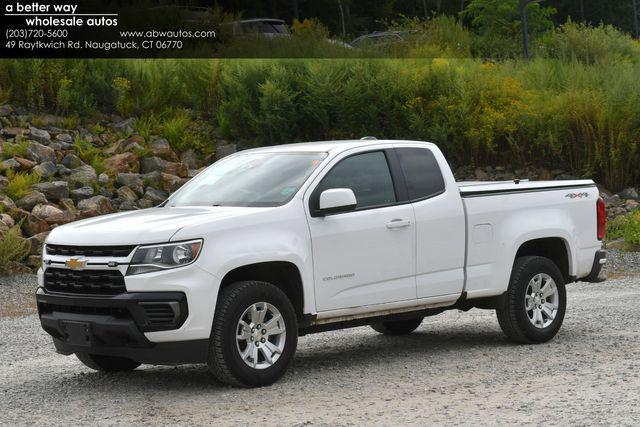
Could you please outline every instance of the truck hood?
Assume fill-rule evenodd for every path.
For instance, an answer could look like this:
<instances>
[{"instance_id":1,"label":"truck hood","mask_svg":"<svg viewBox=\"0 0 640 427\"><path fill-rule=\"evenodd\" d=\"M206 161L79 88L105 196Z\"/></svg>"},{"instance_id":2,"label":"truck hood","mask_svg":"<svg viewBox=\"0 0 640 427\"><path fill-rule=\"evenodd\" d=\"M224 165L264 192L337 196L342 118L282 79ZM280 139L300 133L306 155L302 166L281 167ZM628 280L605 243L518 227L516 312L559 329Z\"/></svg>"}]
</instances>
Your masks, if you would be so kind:
<instances>
[{"instance_id":1,"label":"truck hood","mask_svg":"<svg viewBox=\"0 0 640 427\"><path fill-rule=\"evenodd\" d=\"M169 242L174 234L184 227L194 225L199 223L246 215L262 208L231 207L176 207L172 208L154 208L106 215L78 221L57 227L51 231L46 241L52 244L77 245L132 245Z\"/></svg>"}]
</instances>

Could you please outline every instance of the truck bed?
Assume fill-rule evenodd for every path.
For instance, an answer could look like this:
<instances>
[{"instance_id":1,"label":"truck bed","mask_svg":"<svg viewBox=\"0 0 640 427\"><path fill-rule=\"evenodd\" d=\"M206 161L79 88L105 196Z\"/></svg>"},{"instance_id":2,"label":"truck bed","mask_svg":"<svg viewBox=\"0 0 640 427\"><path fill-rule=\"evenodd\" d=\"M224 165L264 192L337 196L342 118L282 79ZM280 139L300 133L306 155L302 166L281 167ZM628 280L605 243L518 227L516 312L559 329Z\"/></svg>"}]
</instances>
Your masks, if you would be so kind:
<instances>
[{"instance_id":1,"label":"truck bed","mask_svg":"<svg viewBox=\"0 0 640 427\"><path fill-rule=\"evenodd\" d=\"M586 188L596 186L593 180L567 180L545 181L513 180L509 181L474 181L458 182L458 187L462 197L470 197L497 194L524 192L533 191L581 188Z\"/></svg>"}]
</instances>

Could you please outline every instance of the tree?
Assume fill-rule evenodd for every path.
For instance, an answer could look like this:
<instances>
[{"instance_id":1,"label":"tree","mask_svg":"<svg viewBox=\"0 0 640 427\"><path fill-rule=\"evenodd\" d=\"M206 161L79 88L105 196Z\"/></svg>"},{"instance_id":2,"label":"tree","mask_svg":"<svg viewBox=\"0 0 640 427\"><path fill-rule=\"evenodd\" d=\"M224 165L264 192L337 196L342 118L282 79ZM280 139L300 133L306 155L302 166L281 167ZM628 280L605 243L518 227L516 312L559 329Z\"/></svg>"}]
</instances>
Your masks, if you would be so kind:
<instances>
[{"instance_id":1,"label":"tree","mask_svg":"<svg viewBox=\"0 0 640 427\"><path fill-rule=\"evenodd\" d=\"M518 39L521 39L522 51L525 57L529 58L529 39L531 34L540 33L554 27L551 18L556 12L554 8L544 7L540 4L542 0L471 0L461 15L466 18L470 18L472 25L483 38L486 46L490 46L490 52L484 52L488 54L502 56L507 54L512 55L517 51Z\"/></svg>"},{"instance_id":2,"label":"tree","mask_svg":"<svg viewBox=\"0 0 640 427\"><path fill-rule=\"evenodd\" d=\"M638 13L639 13L637 4L637 0L632 0L633 12L633 18L634 26L635 38L640 38L640 26Z\"/></svg>"}]
</instances>

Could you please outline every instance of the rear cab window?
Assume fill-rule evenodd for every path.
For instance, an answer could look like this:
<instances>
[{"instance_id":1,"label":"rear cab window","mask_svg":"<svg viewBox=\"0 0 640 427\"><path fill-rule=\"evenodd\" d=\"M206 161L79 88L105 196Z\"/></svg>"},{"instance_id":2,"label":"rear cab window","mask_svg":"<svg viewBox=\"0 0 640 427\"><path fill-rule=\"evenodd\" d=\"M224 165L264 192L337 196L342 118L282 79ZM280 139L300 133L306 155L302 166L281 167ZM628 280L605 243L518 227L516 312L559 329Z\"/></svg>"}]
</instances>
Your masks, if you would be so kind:
<instances>
[{"instance_id":1,"label":"rear cab window","mask_svg":"<svg viewBox=\"0 0 640 427\"><path fill-rule=\"evenodd\" d=\"M395 149L399 161L402 169L410 201L416 201L428 198L445 192L445 183L439 166L432 151L427 148L419 148L401 147Z\"/></svg>"}]
</instances>

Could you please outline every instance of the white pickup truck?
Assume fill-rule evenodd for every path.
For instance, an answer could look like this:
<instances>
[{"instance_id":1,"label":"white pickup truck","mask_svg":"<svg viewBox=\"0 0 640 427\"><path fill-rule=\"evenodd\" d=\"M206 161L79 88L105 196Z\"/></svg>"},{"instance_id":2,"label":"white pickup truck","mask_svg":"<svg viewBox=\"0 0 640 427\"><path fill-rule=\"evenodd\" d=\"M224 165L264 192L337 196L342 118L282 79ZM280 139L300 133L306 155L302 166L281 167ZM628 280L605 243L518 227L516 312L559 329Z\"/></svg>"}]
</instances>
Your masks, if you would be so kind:
<instances>
[{"instance_id":1,"label":"white pickup truck","mask_svg":"<svg viewBox=\"0 0 640 427\"><path fill-rule=\"evenodd\" d=\"M227 157L207 168L156 208L97 217L54 228L43 249L43 266L38 275L37 303L42 326L51 336L59 354L75 354L86 366L103 371L131 370L142 364L207 363L215 378L238 387L268 385L283 375L295 352L299 335L368 324L382 334L406 334L416 329L424 318L446 310L495 309L500 327L511 341L536 344L553 338L562 324L566 305L565 283L597 280L606 256L600 245L605 232L605 207L592 180L534 182L457 183L441 151L433 143L368 139L283 145L244 151Z\"/></svg>"}]
</instances>

